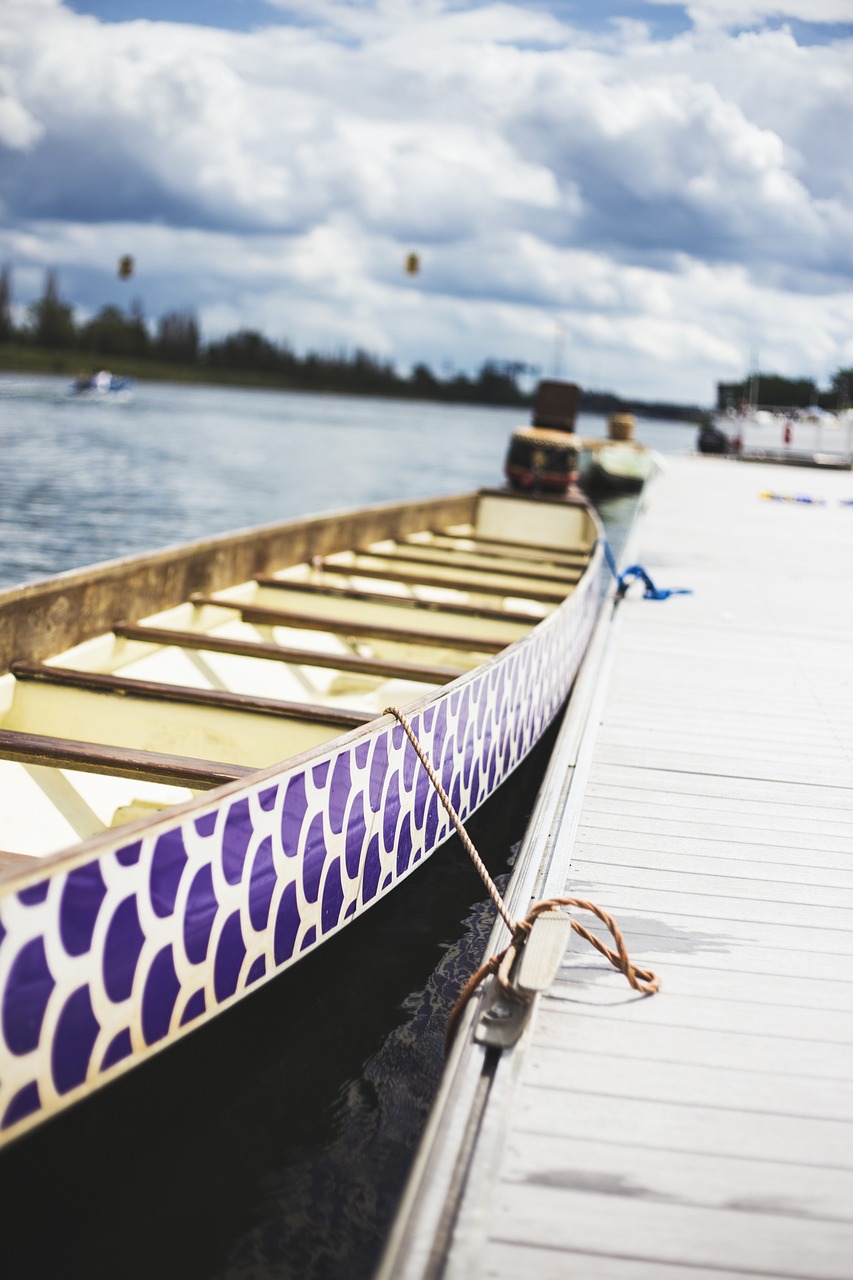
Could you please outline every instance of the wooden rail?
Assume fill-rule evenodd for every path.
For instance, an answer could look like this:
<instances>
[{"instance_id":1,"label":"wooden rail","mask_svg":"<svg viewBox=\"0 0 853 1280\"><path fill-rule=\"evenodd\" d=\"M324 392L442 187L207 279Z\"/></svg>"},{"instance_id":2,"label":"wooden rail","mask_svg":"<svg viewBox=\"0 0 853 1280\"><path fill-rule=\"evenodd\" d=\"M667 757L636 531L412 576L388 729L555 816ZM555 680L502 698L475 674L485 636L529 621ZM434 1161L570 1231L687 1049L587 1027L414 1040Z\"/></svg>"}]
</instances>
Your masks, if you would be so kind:
<instances>
[{"instance_id":1,"label":"wooden rail","mask_svg":"<svg viewBox=\"0 0 853 1280\"><path fill-rule=\"evenodd\" d=\"M433 548L433 544L396 544L392 551L379 551L362 548L357 548L354 554L398 560L403 563L420 564L435 567L458 568L484 574L520 577L536 582L573 585L578 582L583 573L583 565L567 566L559 572L549 572L541 568L521 568L517 565L513 568L503 567L499 564L481 564L478 559L481 553L448 550L444 556L440 554L441 548ZM517 557L500 557L500 559L511 561ZM420 554L420 546L424 547L426 554ZM542 563L531 559L529 563Z\"/></svg>"},{"instance_id":2,"label":"wooden rail","mask_svg":"<svg viewBox=\"0 0 853 1280\"><path fill-rule=\"evenodd\" d=\"M335 728L350 729L366 724L372 717L360 713L314 704L305 704L266 698L215 689L198 689L191 687L38 664L14 663L11 670L17 680L39 682L101 694L159 701L274 716L325 724Z\"/></svg>"},{"instance_id":3,"label":"wooden rail","mask_svg":"<svg viewBox=\"0 0 853 1280\"><path fill-rule=\"evenodd\" d=\"M539 620L532 614L478 606L466 603L447 602L361 590L360 589L269 577L257 577L258 586L319 597L351 600L418 611L530 625ZM466 587L448 583L448 589L464 591ZM350 576L350 570L341 569L343 576Z\"/></svg>"},{"instance_id":4,"label":"wooden rail","mask_svg":"<svg viewBox=\"0 0 853 1280\"><path fill-rule=\"evenodd\" d=\"M526 576L521 573L504 575L512 581L503 584L493 583L478 583L469 579L456 580L445 576L422 574L413 569L352 564L342 564L324 561L316 567L322 571L349 577L371 578L427 587L435 587L460 590L470 594L527 599L550 604L558 603L570 593L573 584L567 582L565 590L556 588L547 590L540 586L532 588L527 585ZM375 552L358 552L374 559L392 559ZM467 570L474 574L478 570Z\"/></svg>"},{"instance_id":5,"label":"wooden rail","mask_svg":"<svg viewBox=\"0 0 853 1280\"><path fill-rule=\"evenodd\" d=\"M241 766L105 745L8 730L0 730L0 758L26 764L58 767L205 790L252 775L256 770Z\"/></svg>"},{"instance_id":6,"label":"wooden rail","mask_svg":"<svg viewBox=\"0 0 853 1280\"><path fill-rule=\"evenodd\" d=\"M114 628L114 634L118 637L149 644L220 653L261 660L390 678L397 678L437 685L448 683L464 673L464 669L358 657L354 655L328 653L261 642L236 640L198 632L175 630L123 622Z\"/></svg>"},{"instance_id":7,"label":"wooden rail","mask_svg":"<svg viewBox=\"0 0 853 1280\"><path fill-rule=\"evenodd\" d=\"M340 635L356 638L386 640L409 645L456 649L480 653L499 652L509 644L511 640L416 631L409 628L342 620L261 607L217 597L193 596L191 602L197 606L206 605L235 611L240 614L243 620L251 624L294 628Z\"/></svg>"}]
</instances>

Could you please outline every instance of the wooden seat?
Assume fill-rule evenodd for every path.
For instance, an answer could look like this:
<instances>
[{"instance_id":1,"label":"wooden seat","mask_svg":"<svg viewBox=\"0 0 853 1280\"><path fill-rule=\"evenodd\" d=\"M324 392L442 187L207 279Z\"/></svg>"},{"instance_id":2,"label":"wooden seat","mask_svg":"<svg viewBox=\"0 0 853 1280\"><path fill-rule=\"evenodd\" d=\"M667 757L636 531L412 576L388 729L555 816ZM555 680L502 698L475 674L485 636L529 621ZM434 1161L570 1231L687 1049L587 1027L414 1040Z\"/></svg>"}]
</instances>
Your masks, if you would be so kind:
<instances>
[{"instance_id":1,"label":"wooden seat","mask_svg":"<svg viewBox=\"0 0 853 1280\"><path fill-rule=\"evenodd\" d=\"M437 685L448 683L464 673L465 669L363 658L348 654L325 653L257 641L247 641L215 636L201 632L183 631L126 623L121 623L113 629L117 637L140 642L186 649L208 651L261 660L390 678L396 678Z\"/></svg>"},{"instance_id":2,"label":"wooden seat","mask_svg":"<svg viewBox=\"0 0 853 1280\"><path fill-rule=\"evenodd\" d=\"M258 586L327 598L349 599L390 606L396 608L447 614L504 622L514 622L529 626L533 620L529 614L485 607L465 603L447 602L383 593L366 591L348 587L342 587L270 577L260 577L256 579ZM335 564L323 564L322 569L335 573ZM342 576L350 576L350 570L345 567L340 569ZM448 583L452 590L464 589Z\"/></svg>"},{"instance_id":3,"label":"wooden seat","mask_svg":"<svg viewBox=\"0 0 853 1280\"><path fill-rule=\"evenodd\" d=\"M583 571L582 566L566 566L558 571L556 567L550 572L541 568L528 568L526 561L522 568L514 556L483 555L479 552L456 551L449 549L443 552L429 544L397 544L392 551L371 550L367 548L357 550L356 554L397 560L406 563L473 570L477 573L521 577L536 582L573 585L579 581ZM516 560L514 567L502 566L497 560L511 561ZM488 564L490 558L497 562ZM531 564L541 563L531 560Z\"/></svg>"},{"instance_id":4,"label":"wooden seat","mask_svg":"<svg viewBox=\"0 0 853 1280\"><path fill-rule=\"evenodd\" d=\"M0 729L0 758L25 764L57 767L205 790L252 775L256 770L241 766L79 741L36 734Z\"/></svg>"},{"instance_id":5,"label":"wooden seat","mask_svg":"<svg viewBox=\"0 0 853 1280\"><path fill-rule=\"evenodd\" d=\"M589 559L589 552L585 550L559 549L550 544L524 543L517 543L470 533L461 534L437 529L430 531L432 538L452 540L454 542L474 542L484 548L488 547L498 550L500 554L520 555L524 558L533 557L539 562L547 561L559 564L565 562L575 564L585 564ZM413 538L408 538L409 544L417 541Z\"/></svg>"},{"instance_id":6,"label":"wooden seat","mask_svg":"<svg viewBox=\"0 0 853 1280\"><path fill-rule=\"evenodd\" d=\"M56 667L44 664L14 663L11 669L16 680L37 681L98 693L149 699L248 712L327 724L333 728L351 729L367 723L371 717L361 713L312 704L295 703L214 689L200 689L192 687Z\"/></svg>"},{"instance_id":7,"label":"wooden seat","mask_svg":"<svg viewBox=\"0 0 853 1280\"><path fill-rule=\"evenodd\" d=\"M478 595L528 599L539 602L557 604L570 593L573 583L567 582L561 587L529 586L527 576L520 573L503 575L508 581L501 583L490 580L486 573L487 582L479 583L471 575L481 571L459 566L459 577L442 576L438 573L428 574L417 571L416 566L402 567L353 563L340 563L324 561L316 567L324 572L341 574L346 576L377 579L430 587L454 589ZM375 552L360 552L356 553L375 560L391 560L393 555ZM448 571L453 571L454 565L447 564ZM528 616L524 621L532 621Z\"/></svg>"},{"instance_id":8,"label":"wooden seat","mask_svg":"<svg viewBox=\"0 0 853 1280\"><path fill-rule=\"evenodd\" d=\"M406 627L333 619L320 616L257 606L217 597L192 596L192 603L198 606L206 605L235 611L249 624L292 628L357 638L395 641L405 645L456 649L470 652L495 653L507 647L510 640L419 631ZM535 619L529 619L532 626Z\"/></svg>"}]
</instances>

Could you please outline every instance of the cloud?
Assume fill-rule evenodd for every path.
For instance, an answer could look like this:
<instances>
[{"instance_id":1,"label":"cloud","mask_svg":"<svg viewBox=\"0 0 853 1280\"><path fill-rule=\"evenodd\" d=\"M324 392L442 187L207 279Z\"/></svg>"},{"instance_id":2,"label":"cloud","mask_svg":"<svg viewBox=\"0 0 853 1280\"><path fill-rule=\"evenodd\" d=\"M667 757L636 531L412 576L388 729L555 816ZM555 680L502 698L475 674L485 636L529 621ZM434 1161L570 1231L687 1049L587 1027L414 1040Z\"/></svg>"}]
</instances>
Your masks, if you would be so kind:
<instances>
[{"instance_id":1,"label":"cloud","mask_svg":"<svg viewBox=\"0 0 853 1280\"><path fill-rule=\"evenodd\" d=\"M741 29L759 24L767 20L796 20L811 24L849 24L851 19L850 4L845 0L693 0L684 5L684 0L651 0L655 4L684 6L695 24L699 27L715 25Z\"/></svg>"},{"instance_id":2,"label":"cloud","mask_svg":"<svg viewBox=\"0 0 853 1280\"><path fill-rule=\"evenodd\" d=\"M133 251L148 314L176 306L197 305L208 337L245 324L305 346L363 345L400 360L473 367L489 355L543 363L559 322L583 362L598 348L614 389L707 399L715 378L739 372L757 335L782 372L830 373L846 350L853 271L853 179L843 157L853 92L850 40L804 46L786 26L761 27L766 16L837 21L831 0L750 7L752 31L719 0L692 5L693 27L661 40L635 19L585 29L554 9L430 0L281 2L269 27L240 32L140 20L105 24L52 0L6 0L0 11L0 260L12 261L19 286L56 264L69 296L90 310L121 295L113 278L117 255ZM402 259L415 248L425 264L417 281L404 277Z\"/></svg>"}]
</instances>

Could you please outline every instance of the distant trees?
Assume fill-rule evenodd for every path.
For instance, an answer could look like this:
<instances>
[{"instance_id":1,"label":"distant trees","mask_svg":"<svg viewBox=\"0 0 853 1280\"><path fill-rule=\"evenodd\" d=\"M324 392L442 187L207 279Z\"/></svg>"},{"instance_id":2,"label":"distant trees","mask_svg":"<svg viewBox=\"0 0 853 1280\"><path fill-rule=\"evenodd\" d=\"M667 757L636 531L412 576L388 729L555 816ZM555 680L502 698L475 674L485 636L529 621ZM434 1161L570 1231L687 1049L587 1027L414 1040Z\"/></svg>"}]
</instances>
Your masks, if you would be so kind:
<instances>
[{"instance_id":1,"label":"distant trees","mask_svg":"<svg viewBox=\"0 0 853 1280\"><path fill-rule=\"evenodd\" d=\"M242 371L272 373L281 369L289 354L284 352L257 331L244 329L217 342L208 344L205 360L211 367L219 369L236 369Z\"/></svg>"},{"instance_id":2,"label":"distant trees","mask_svg":"<svg viewBox=\"0 0 853 1280\"><path fill-rule=\"evenodd\" d=\"M76 333L72 307L61 300L59 294L57 271L50 267L46 273L43 293L41 298L30 305L28 313L34 341L40 346L54 348L67 348L75 345Z\"/></svg>"},{"instance_id":3,"label":"distant trees","mask_svg":"<svg viewBox=\"0 0 853 1280\"><path fill-rule=\"evenodd\" d=\"M481 369L476 382L478 397L482 402L498 404L523 404L526 398L518 389L518 377L527 369L524 364L517 362L506 362L486 361Z\"/></svg>"},{"instance_id":4,"label":"distant trees","mask_svg":"<svg viewBox=\"0 0 853 1280\"><path fill-rule=\"evenodd\" d=\"M830 392L820 392L814 379L790 379L777 374L759 373L738 383L717 383L717 408L723 409L752 401L763 407L788 408L805 408L817 404L824 408L831 409L848 406L850 402L850 392L853 388L853 370L839 370L832 376Z\"/></svg>"},{"instance_id":5,"label":"distant trees","mask_svg":"<svg viewBox=\"0 0 853 1280\"><path fill-rule=\"evenodd\" d=\"M194 364L198 360L200 344L200 333L198 323L194 313L190 310L167 313L160 319L154 349L157 355L172 363Z\"/></svg>"},{"instance_id":6,"label":"distant trees","mask_svg":"<svg viewBox=\"0 0 853 1280\"><path fill-rule=\"evenodd\" d=\"M838 408L849 408L853 399L853 368L838 370L831 378L831 390L836 399Z\"/></svg>"},{"instance_id":7,"label":"distant trees","mask_svg":"<svg viewBox=\"0 0 853 1280\"><path fill-rule=\"evenodd\" d=\"M125 316L121 309L113 305L104 306L95 317L82 326L79 332L79 345L81 349L105 356L134 357L145 357L151 349L151 339L145 322L140 302L133 302L129 316Z\"/></svg>"},{"instance_id":8,"label":"distant trees","mask_svg":"<svg viewBox=\"0 0 853 1280\"><path fill-rule=\"evenodd\" d=\"M9 342L13 336L14 330L11 307L12 293L11 268L5 264L0 271L0 343Z\"/></svg>"},{"instance_id":9,"label":"distant trees","mask_svg":"<svg viewBox=\"0 0 853 1280\"><path fill-rule=\"evenodd\" d=\"M440 378L423 362L416 363L408 375L398 373L392 362L362 350L296 354L287 342L275 343L257 330L246 328L205 344L195 312L188 308L168 312L154 325L145 319L140 301L134 301L127 312L112 303L77 325L72 307L61 298L56 268L46 271L42 296L27 309L25 324L16 327L12 304L12 272L8 265L0 268L0 344L26 344L50 351L69 350L84 352L95 367L114 361L156 359L169 364L197 370L200 377L298 389L519 407L531 401L520 385L524 376L531 380L539 371L518 361L486 360L474 376L450 372ZM853 369L839 369L832 377L831 390L820 394L813 379L788 379L776 374L760 374L756 391L761 404L805 407L816 402L827 408L848 407L853 399ZM587 391L581 400L584 411L604 413L627 410L659 417L691 418L702 412L697 407L625 400L606 391ZM720 407L749 398L750 379L737 384L717 384Z\"/></svg>"}]
</instances>

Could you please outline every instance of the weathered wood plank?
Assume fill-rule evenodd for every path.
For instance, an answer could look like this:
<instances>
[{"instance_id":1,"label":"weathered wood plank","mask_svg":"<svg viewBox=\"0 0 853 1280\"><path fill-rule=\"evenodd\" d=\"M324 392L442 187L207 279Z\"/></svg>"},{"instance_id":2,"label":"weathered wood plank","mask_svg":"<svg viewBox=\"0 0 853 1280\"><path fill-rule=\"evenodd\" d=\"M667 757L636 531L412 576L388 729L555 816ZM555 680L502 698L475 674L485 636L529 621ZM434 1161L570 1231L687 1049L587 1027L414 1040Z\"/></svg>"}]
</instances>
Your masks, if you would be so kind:
<instances>
[{"instance_id":1,"label":"weathered wood plank","mask_svg":"<svg viewBox=\"0 0 853 1280\"><path fill-rule=\"evenodd\" d=\"M586 1280L594 1276L596 1280L727 1280L731 1272L688 1265L661 1265L648 1259L624 1258L585 1253L565 1247L555 1248L547 1240L536 1244L520 1245L502 1238L499 1244L486 1243L478 1259L477 1275L487 1276L492 1280L517 1280L521 1277L534 1277L538 1280Z\"/></svg>"},{"instance_id":2,"label":"weathered wood plank","mask_svg":"<svg viewBox=\"0 0 853 1280\"><path fill-rule=\"evenodd\" d=\"M531 585L528 575L514 574L492 575L473 569L460 568L457 572L448 565L446 573L419 571L414 565L410 567L395 565L391 557L371 556L371 564L361 559L351 563L325 562L318 566L325 572L353 579L373 579L432 588L456 589L477 596L508 598L521 598L548 604L557 604L570 595L574 584L570 582L547 587L542 584Z\"/></svg>"},{"instance_id":3,"label":"weathered wood plank","mask_svg":"<svg viewBox=\"0 0 853 1280\"><path fill-rule=\"evenodd\" d=\"M596 758L590 776L590 785L603 784L609 788L622 787L649 795L650 783L667 794L753 804L770 805L784 813L790 805L798 811L804 805L810 805L826 814L829 809L835 819L838 810L844 817L853 814L853 791L850 786L804 781L799 778L792 782L715 774L705 775L697 771L686 773L680 770L655 769L653 779L650 771L637 764L607 764Z\"/></svg>"},{"instance_id":4,"label":"weathered wood plank","mask_svg":"<svg viewBox=\"0 0 853 1280\"><path fill-rule=\"evenodd\" d=\"M799 1221L853 1223L853 1170L811 1168L805 1182L803 1166L784 1160L730 1158L719 1154L712 1148L701 1152L637 1145L630 1129L608 1142L575 1136L569 1153L562 1138L547 1132L524 1132L508 1142L502 1180L507 1189L512 1185L571 1190L663 1204L669 1203L698 1208L752 1212L762 1215L792 1217Z\"/></svg>"},{"instance_id":5,"label":"weathered wood plank","mask_svg":"<svg viewBox=\"0 0 853 1280\"><path fill-rule=\"evenodd\" d=\"M839 855L839 867L826 867L822 853L811 866L805 856L800 863L789 866L778 857L754 860L746 868L737 857L706 857L677 845L666 855L660 855L652 842L647 850L623 849L611 843L599 844L582 839L574 866L579 883L592 880L604 886L625 886L635 883L639 872L647 889L669 892L684 890L711 895L779 903L801 903L805 891L811 905L853 907L853 882L849 856Z\"/></svg>"},{"instance_id":6,"label":"weathered wood plank","mask_svg":"<svg viewBox=\"0 0 853 1280\"><path fill-rule=\"evenodd\" d=\"M381 677L392 677L433 684L448 683L464 673L464 668L453 668L376 659L361 658L351 654L332 654L256 641L242 641L204 633L122 623L113 628L116 636L144 643L221 653L261 660L366 674Z\"/></svg>"},{"instance_id":7,"label":"weathered wood plank","mask_svg":"<svg viewBox=\"0 0 853 1280\"><path fill-rule=\"evenodd\" d=\"M209 789L249 775L255 770L233 764L191 759L152 752L81 742L7 730L0 730L0 758L30 764L60 767L114 776L139 779L199 789Z\"/></svg>"},{"instance_id":8,"label":"weathered wood plank","mask_svg":"<svg viewBox=\"0 0 853 1280\"><path fill-rule=\"evenodd\" d=\"M515 622L529 627L536 619L533 615L500 608L484 607L476 604L451 602L386 592L371 592L361 589L285 579L267 576L260 576L255 580L259 586L297 596L301 594L310 597L356 601L387 606L405 611L446 614L463 618L475 618L501 622Z\"/></svg>"},{"instance_id":9,"label":"weathered wood plank","mask_svg":"<svg viewBox=\"0 0 853 1280\"><path fill-rule=\"evenodd\" d=\"M853 1146L847 1126L828 1120L756 1113L745 1115L742 1109L727 1109L724 1104L712 1107L663 1099L646 1100L610 1095L603 1102L580 1106L555 1104L554 1091L545 1089L525 1089L517 1114L515 1132L521 1136L546 1135L573 1143L581 1139L615 1145L629 1141L635 1148L715 1156L741 1162L781 1162L800 1170L800 1177L806 1180L814 1169L853 1174Z\"/></svg>"},{"instance_id":10,"label":"weathered wood plank","mask_svg":"<svg viewBox=\"0 0 853 1280\"><path fill-rule=\"evenodd\" d=\"M544 568L541 560L520 561L510 568L512 557L501 557L502 564L496 559L468 553L459 550L440 552L433 545L397 544L391 549L385 551L364 547L356 548L356 554L360 556L378 556L403 565L423 565L464 570L470 569L482 574L522 576L533 581L571 585L579 581L584 571L582 565L568 569L558 569L555 565L550 571ZM332 569L335 562L326 561L323 568ZM530 564L536 564L538 568L529 568Z\"/></svg>"},{"instance_id":11,"label":"weathered wood plank","mask_svg":"<svg viewBox=\"0 0 853 1280\"><path fill-rule=\"evenodd\" d=\"M506 647L510 639L498 640L493 638L431 632L407 627L338 619L250 605L225 598L194 596L193 603L199 606L206 605L233 610L249 623L357 637L397 641L414 646L430 646L484 653L495 653Z\"/></svg>"},{"instance_id":12,"label":"weathered wood plank","mask_svg":"<svg viewBox=\"0 0 853 1280\"><path fill-rule=\"evenodd\" d=\"M585 1276L597 1274L591 1261L603 1256L646 1260L650 1274L665 1274L669 1265L716 1268L729 1272L789 1280L850 1280L849 1258L853 1255L853 1224L806 1220L790 1213L760 1213L760 1196L752 1213L738 1207L727 1209L697 1207L669 1202L661 1204L643 1196L604 1194L591 1191L572 1194L548 1186L500 1185L495 1196L492 1215L497 1224L506 1224L502 1236L499 1225L491 1239L568 1251L586 1258Z\"/></svg>"},{"instance_id":13,"label":"weathered wood plank","mask_svg":"<svg viewBox=\"0 0 853 1280\"><path fill-rule=\"evenodd\" d=\"M374 718L361 713L321 705L296 703L213 689L204 689L59 667L45 664L14 663L11 670L17 680L65 687L107 696L142 699L252 713L262 715L284 717L343 728L357 728Z\"/></svg>"}]
</instances>

